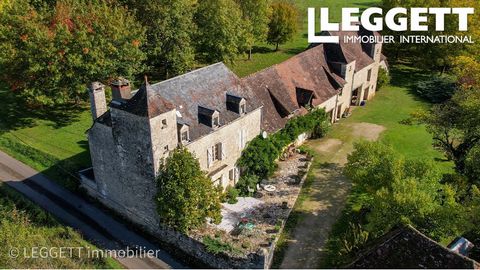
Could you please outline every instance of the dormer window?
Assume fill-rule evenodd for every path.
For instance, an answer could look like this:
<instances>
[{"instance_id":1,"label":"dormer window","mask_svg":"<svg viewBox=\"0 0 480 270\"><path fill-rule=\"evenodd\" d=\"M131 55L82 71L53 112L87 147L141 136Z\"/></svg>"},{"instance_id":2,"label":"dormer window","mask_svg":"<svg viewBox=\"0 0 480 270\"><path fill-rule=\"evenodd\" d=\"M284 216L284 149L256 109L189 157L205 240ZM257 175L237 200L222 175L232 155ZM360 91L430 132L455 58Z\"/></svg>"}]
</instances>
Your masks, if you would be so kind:
<instances>
[{"instance_id":1,"label":"dormer window","mask_svg":"<svg viewBox=\"0 0 480 270\"><path fill-rule=\"evenodd\" d=\"M227 108L228 110L239 114L242 115L246 113L247 113L246 106L246 101L244 98L236 96L231 94L227 94L226 100L227 104Z\"/></svg>"},{"instance_id":2,"label":"dormer window","mask_svg":"<svg viewBox=\"0 0 480 270\"><path fill-rule=\"evenodd\" d=\"M216 128L220 126L220 118L219 111L200 106L198 108L198 117L199 123L201 123L212 128Z\"/></svg>"},{"instance_id":3,"label":"dormer window","mask_svg":"<svg viewBox=\"0 0 480 270\"><path fill-rule=\"evenodd\" d=\"M218 127L219 125L219 116L214 116L212 119L212 127Z\"/></svg>"},{"instance_id":4,"label":"dormer window","mask_svg":"<svg viewBox=\"0 0 480 270\"><path fill-rule=\"evenodd\" d=\"M189 142L190 142L189 130L189 126L186 124L177 124L178 130L178 134L179 144L180 142L183 146L184 145Z\"/></svg>"}]
</instances>

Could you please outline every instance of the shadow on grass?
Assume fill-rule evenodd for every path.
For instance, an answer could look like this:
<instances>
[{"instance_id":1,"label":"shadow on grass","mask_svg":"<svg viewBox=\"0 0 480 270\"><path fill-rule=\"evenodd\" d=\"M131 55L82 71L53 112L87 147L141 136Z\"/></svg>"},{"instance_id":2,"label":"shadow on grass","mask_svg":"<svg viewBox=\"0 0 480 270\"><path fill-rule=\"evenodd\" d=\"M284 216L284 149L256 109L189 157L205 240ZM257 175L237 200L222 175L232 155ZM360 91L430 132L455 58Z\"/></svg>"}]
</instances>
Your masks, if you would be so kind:
<instances>
[{"instance_id":1,"label":"shadow on grass","mask_svg":"<svg viewBox=\"0 0 480 270\"><path fill-rule=\"evenodd\" d=\"M51 155L19 142L11 140L7 138L0 138L0 144L1 148L6 150L5 152L18 160L33 167L52 180L64 187L72 191L78 191L79 185L79 178L76 172L91 166L91 160L87 142L83 141L79 142L80 146L86 150L69 158L61 160Z\"/></svg>"},{"instance_id":2,"label":"shadow on grass","mask_svg":"<svg viewBox=\"0 0 480 270\"><path fill-rule=\"evenodd\" d=\"M77 105L59 105L54 108L33 108L28 106L3 84L0 83L0 113L1 117L0 128L0 134L4 132L35 126L35 122L37 119L42 120L47 120L52 122L55 128L60 128L68 125L77 120L80 112L84 111L84 107Z\"/></svg>"}]
</instances>

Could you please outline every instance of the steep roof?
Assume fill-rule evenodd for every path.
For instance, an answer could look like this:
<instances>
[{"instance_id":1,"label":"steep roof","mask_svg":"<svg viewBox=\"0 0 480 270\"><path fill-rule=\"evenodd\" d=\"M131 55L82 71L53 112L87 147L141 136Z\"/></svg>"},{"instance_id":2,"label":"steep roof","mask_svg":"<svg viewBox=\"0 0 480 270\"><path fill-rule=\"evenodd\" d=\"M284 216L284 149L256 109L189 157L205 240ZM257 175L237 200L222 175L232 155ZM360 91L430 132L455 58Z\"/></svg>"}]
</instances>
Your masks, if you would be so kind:
<instances>
[{"instance_id":1,"label":"steep roof","mask_svg":"<svg viewBox=\"0 0 480 270\"><path fill-rule=\"evenodd\" d=\"M207 134L214 130L211 127L201 124L198 117L199 107L218 111L220 114L220 126L225 125L235 120L241 116L237 113L227 110L227 93L244 98L247 106L247 113L252 111L260 107L255 97L250 89L243 84L239 78L222 63L218 63L151 85L146 82L132 98L123 104L116 107L139 116L153 118L163 113L176 109L179 113L178 122L189 125L190 129L190 139L194 140Z\"/></svg>"},{"instance_id":2,"label":"steep roof","mask_svg":"<svg viewBox=\"0 0 480 270\"><path fill-rule=\"evenodd\" d=\"M368 36L377 36L380 34L377 32L372 32L366 31L362 26L360 31L339 31L333 32L332 30L329 34L340 37L340 44L331 44L327 45L329 57L333 57L337 58L339 62L350 63L356 61L355 71L358 71L373 63L374 63L374 59L366 52L371 44L359 43L352 43L354 42L345 43L344 37L347 36L351 37Z\"/></svg>"},{"instance_id":3,"label":"steep roof","mask_svg":"<svg viewBox=\"0 0 480 270\"><path fill-rule=\"evenodd\" d=\"M332 97L336 96L345 83L344 79L333 73L327 63L325 55L324 47L320 45L311 48L281 63L248 76L243 79L252 89L258 97L264 108L264 112L263 129L269 132L273 132L283 127L287 120L285 116L278 112L279 106L290 114L294 113L302 109L298 103L297 98L297 89L305 89L313 92L314 96L312 103L314 106L318 106Z\"/></svg>"},{"instance_id":4,"label":"steep roof","mask_svg":"<svg viewBox=\"0 0 480 270\"><path fill-rule=\"evenodd\" d=\"M418 269L422 268L433 269L478 269L480 266L476 261L451 251L423 234L411 226L406 226L390 232L377 241L377 243L365 252L355 261L345 268L360 269Z\"/></svg>"}]
</instances>

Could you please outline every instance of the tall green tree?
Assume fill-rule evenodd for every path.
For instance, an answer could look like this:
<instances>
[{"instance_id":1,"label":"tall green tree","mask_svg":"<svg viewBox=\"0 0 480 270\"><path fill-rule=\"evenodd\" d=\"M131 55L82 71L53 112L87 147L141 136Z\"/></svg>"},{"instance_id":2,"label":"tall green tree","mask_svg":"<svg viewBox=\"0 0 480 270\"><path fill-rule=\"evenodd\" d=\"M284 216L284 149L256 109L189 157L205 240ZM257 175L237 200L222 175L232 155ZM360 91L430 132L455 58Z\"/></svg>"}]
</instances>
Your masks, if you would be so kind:
<instances>
[{"instance_id":1,"label":"tall green tree","mask_svg":"<svg viewBox=\"0 0 480 270\"><path fill-rule=\"evenodd\" d=\"M157 180L158 185L157 204L158 213L163 224L182 232L187 232L192 229L198 228L206 223L208 218L218 224L221 220L221 206L220 202L221 192L218 188L214 187L212 182L200 168L198 160L185 148L176 148L170 155L161 167L160 174Z\"/></svg>"},{"instance_id":2,"label":"tall green tree","mask_svg":"<svg viewBox=\"0 0 480 270\"><path fill-rule=\"evenodd\" d=\"M144 40L144 31L142 26L138 24L133 16L124 8L116 6L105 0L90 1L58 0L53 11L42 10L37 11L25 1L19 0L13 0L12 5L7 7L0 17L0 62L1 78L8 83L10 87L32 105L51 105L79 101L86 98L85 84L95 80L101 80L106 81L115 76L123 76L130 77L142 71L145 54L139 49Z\"/></svg>"},{"instance_id":3,"label":"tall green tree","mask_svg":"<svg viewBox=\"0 0 480 270\"><path fill-rule=\"evenodd\" d=\"M250 27L246 34L250 36L247 40L249 52L249 59L251 59L253 45L256 43L265 41L268 33L268 25L271 11L270 6L271 0L236 0L240 7L243 15L244 20L250 23L246 25Z\"/></svg>"},{"instance_id":4,"label":"tall green tree","mask_svg":"<svg viewBox=\"0 0 480 270\"><path fill-rule=\"evenodd\" d=\"M237 56L245 51L249 44L247 32L250 28L250 22L244 20L239 5L233 0L201 0L198 5L195 17L195 22L198 28L195 39L197 50L197 56L201 62L210 63L220 61L233 61Z\"/></svg>"},{"instance_id":5,"label":"tall green tree","mask_svg":"<svg viewBox=\"0 0 480 270\"><path fill-rule=\"evenodd\" d=\"M465 88L456 91L451 100L443 104L434 105L430 110L416 113L412 116L421 123L426 124L428 130L433 136L434 142L434 146L442 150L448 158L454 161L458 172L465 173L465 163L468 155L472 149L480 143L480 88Z\"/></svg>"},{"instance_id":6,"label":"tall green tree","mask_svg":"<svg viewBox=\"0 0 480 270\"><path fill-rule=\"evenodd\" d=\"M146 35L148 40L144 46L147 56L147 62L152 73L159 73L161 77L167 78L184 73L192 68L194 64L195 51L192 36L196 29L193 19L196 4L196 0L134 0L126 2L128 6L136 10L136 16L143 26L147 28Z\"/></svg>"},{"instance_id":7,"label":"tall green tree","mask_svg":"<svg viewBox=\"0 0 480 270\"><path fill-rule=\"evenodd\" d=\"M292 39L294 35L298 30L298 11L294 5L287 2L278 2L271 5L272 11L271 16L269 24L269 29L267 39L268 43L276 45L276 50L278 50L280 44L283 44Z\"/></svg>"}]
</instances>

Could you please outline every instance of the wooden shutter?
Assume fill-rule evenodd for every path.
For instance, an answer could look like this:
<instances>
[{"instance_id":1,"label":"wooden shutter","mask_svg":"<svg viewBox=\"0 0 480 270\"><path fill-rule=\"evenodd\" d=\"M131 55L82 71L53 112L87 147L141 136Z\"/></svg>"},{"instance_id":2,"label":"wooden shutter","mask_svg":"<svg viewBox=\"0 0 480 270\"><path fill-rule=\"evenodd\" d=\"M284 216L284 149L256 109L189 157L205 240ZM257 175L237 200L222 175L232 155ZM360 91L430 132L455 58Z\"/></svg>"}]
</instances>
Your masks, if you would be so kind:
<instances>
[{"instance_id":1,"label":"wooden shutter","mask_svg":"<svg viewBox=\"0 0 480 270\"><path fill-rule=\"evenodd\" d=\"M213 160L211 159L213 159L212 152L212 148L208 147L210 148L207 148L207 166L209 169L211 165Z\"/></svg>"},{"instance_id":2,"label":"wooden shutter","mask_svg":"<svg viewBox=\"0 0 480 270\"><path fill-rule=\"evenodd\" d=\"M221 156L220 158L221 160L225 160L226 158L226 151L225 147L226 148L224 143L220 143L221 152Z\"/></svg>"}]
</instances>

